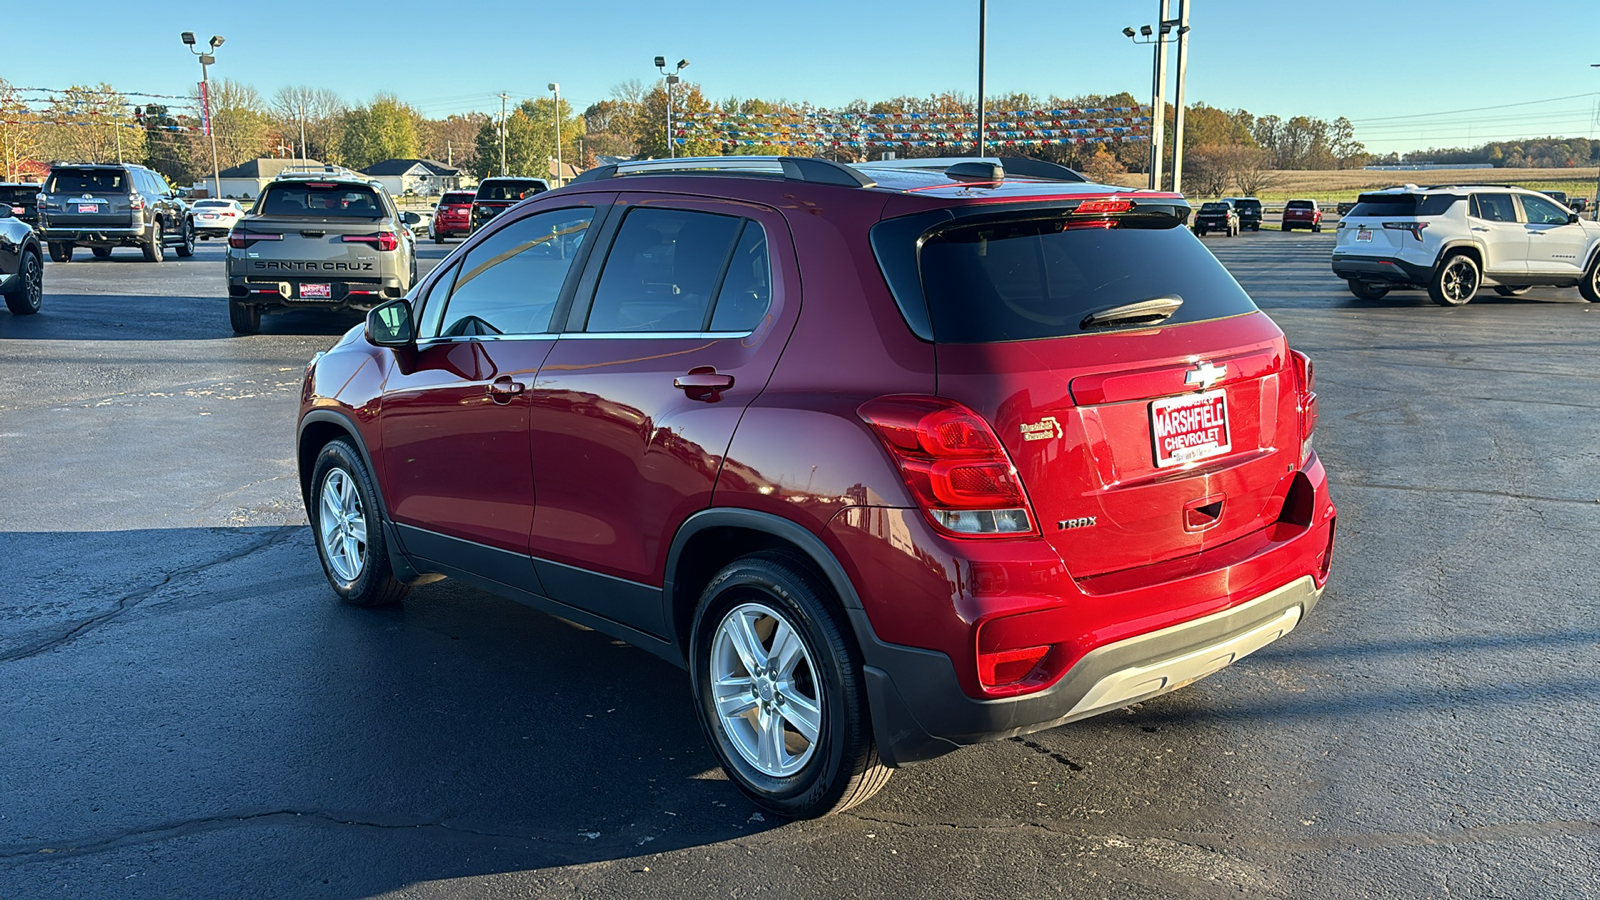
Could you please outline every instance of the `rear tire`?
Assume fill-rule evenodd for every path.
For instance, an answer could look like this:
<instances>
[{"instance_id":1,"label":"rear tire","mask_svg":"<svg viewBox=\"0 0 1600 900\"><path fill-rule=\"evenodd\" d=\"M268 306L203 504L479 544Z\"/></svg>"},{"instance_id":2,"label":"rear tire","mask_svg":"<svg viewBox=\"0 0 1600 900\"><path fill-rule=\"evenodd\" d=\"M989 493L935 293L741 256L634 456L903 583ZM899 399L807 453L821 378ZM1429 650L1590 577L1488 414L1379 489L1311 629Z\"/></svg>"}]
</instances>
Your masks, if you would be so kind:
<instances>
[{"instance_id":1,"label":"rear tire","mask_svg":"<svg viewBox=\"0 0 1600 900\"><path fill-rule=\"evenodd\" d=\"M32 249L26 249L21 256L13 287L5 296L5 304L12 314L19 316L36 314L40 310L42 302L42 261L38 253Z\"/></svg>"},{"instance_id":2,"label":"rear tire","mask_svg":"<svg viewBox=\"0 0 1600 900\"><path fill-rule=\"evenodd\" d=\"M57 242L50 242L48 246L48 250L51 260L55 262L71 262L73 255L74 247L71 243Z\"/></svg>"},{"instance_id":3,"label":"rear tire","mask_svg":"<svg viewBox=\"0 0 1600 900\"><path fill-rule=\"evenodd\" d=\"M309 515L318 553L331 586L344 602L361 607L374 607L398 603L410 589L396 580L389 560L376 490L361 456L347 439L340 438L327 443L318 455L311 484Z\"/></svg>"},{"instance_id":4,"label":"rear tire","mask_svg":"<svg viewBox=\"0 0 1600 900\"><path fill-rule=\"evenodd\" d=\"M1600 303L1600 257L1597 258L1579 285L1580 293L1586 301L1593 303Z\"/></svg>"},{"instance_id":5,"label":"rear tire","mask_svg":"<svg viewBox=\"0 0 1600 900\"><path fill-rule=\"evenodd\" d=\"M1481 279L1479 267L1471 257L1457 252L1446 257L1430 276L1428 287L1429 296L1437 303L1444 306L1461 306L1470 302L1477 293Z\"/></svg>"},{"instance_id":6,"label":"rear tire","mask_svg":"<svg viewBox=\"0 0 1600 900\"><path fill-rule=\"evenodd\" d=\"M705 587L693 619L690 647L691 678L697 714L712 748L731 780L758 806L788 818L815 818L838 812L865 801L885 785L892 771L880 762L874 740L859 653L847 627L834 612L829 589L804 563L784 553L762 552L737 560L722 569Z\"/></svg>"},{"instance_id":7,"label":"rear tire","mask_svg":"<svg viewBox=\"0 0 1600 900\"><path fill-rule=\"evenodd\" d=\"M154 222L152 226L152 231L149 241L142 248L145 261L158 263L163 262L165 257L164 237L160 222Z\"/></svg>"},{"instance_id":8,"label":"rear tire","mask_svg":"<svg viewBox=\"0 0 1600 900\"><path fill-rule=\"evenodd\" d=\"M108 247L95 246L91 248L91 252L96 259L109 259L112 253L112 248Z\"/></svg>"},{"instance_id":9,"label":"rear tire","mask_svg":"<svg viewBox=\"0 0 1600 900\"><path fill-rule=\"evenodd\" d=\"M1291 226L1287 224L1283 224L1280 229L1284 232L1288 232L1291 231Z\"/></svg>"},{"instance_id":10,"label":"rear tire","mask_svg":"<svg viewBox=\"0 0 1600 900\"><path fill-rule=\"evenodd\" d=\"M435 244L445 244L445 239L443 235L437 234L433 234L433 240Z\"/></svg>"},{"instance_id":11,"label":"rear tire","mask_svg":"<svg viewBox=\"0 0 1600 900\"><path fill-rule=\"evenodd\" d=\"M231 326L234 333L243 335L259 333L262 311L259 306L230 301L229 305Z\"/></svg>"},{"instance_id":12,"label":"rear tire","mask_svg":"<svg viewBox=\"0 0 1600 900\"><path fill-rule=\"evenodd\" d=\"M1319 233L1322 231L1322 227L1320 223L1317 223L1312 226L1311 230L1315 233Z\"/></svg>"},{"instance_id":13,"label":"rear tire","mask_svg":"<svg viewBox=\"0 0 1600 900\"><path fill-rule=\"evenodd\" d=\"M1526 294L1531 290L1531 286L1496 286L1494 289L1497 294L1504 297L1519 297Z\"/></svg>"},{"instance_id":14,"label":"rear tire","mask_svg":"<svg viewBox=\"0 0 1600 900\"><path fill-rule=\"evenodd\" d=\"M179 258L190 258L194 255L196 238L193 230L192 223L185 223L183 240L176 248L176 252Z\"/></svg>"},{"instance_id":15,"label":"rear tire","mask_svg":"<svg viewBox=\"0 0 1600 900\"><path fill-rule=\"evenodd\" d=\"M1348 283L1351 293L1358 298L1364 300L1377 300L1389 294L1390 287L1374 285L1355 279L1349 279Z\"/></svg>"}]
</instances>

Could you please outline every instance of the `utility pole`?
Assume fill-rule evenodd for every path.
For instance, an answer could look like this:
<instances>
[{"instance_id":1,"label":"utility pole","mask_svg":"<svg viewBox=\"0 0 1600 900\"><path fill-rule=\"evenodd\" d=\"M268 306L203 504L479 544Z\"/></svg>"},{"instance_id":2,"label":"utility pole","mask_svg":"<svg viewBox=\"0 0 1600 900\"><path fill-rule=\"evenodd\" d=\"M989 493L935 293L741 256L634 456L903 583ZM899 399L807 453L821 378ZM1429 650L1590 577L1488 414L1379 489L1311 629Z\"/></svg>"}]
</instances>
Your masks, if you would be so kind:
<instances>
[{"instance_id":1,"label":"utility pole","mask_svg":"<svg viewBox=\"0 0 1600 900\"><path fill-rule=\"evenodd\" d=\"M447 139L447 165L453 167L453 147L450 139Z\"/></svg>"},{"instance_id":2,"label":"utility pole","mask_svg":"<svg viewBox=\"0 0 1600 900\"><path fill-rule=\"evenodd\" d=\"M1153 112L1152 141L1151 189L1161 190L1164 159L1166 68L1166 34L1168 30L1169 0L1158 0L1159 7L1156 31L1155 70L1155 108Z\"/></svg>"},{"instance_id":3,"label":"utility pole","mask_svg":"<svg viewBox=\"0 0 1600 900\"><path fill-rule=\"evenodd\" d=\"M308 150L305 135L305 120L306 116L305 99L302 95L300 99L299 110L299 114L300 159L305 160L309 160Z\"/></svg>"},{"instance_id":4,"label":"utility pole","mask_svg":"<svg viewBox=\"0 0 1600 900\"><path fill-rule=\"evenodd\" d=\"M1173 192L1181 193L1182 161L1185 127L1185 94L1188 34L1189 30L1188 17L1189 0L1178 0L1177 81L1175 96L1175 116L1173 140L1172 187Z\"/></svg>"},{"instance_id":5,"label":"utility pole","mask_svg":"<svg viewBox=\"0 0 1600 900\"><path fill-rule=\"evenodd\" d=\"M502 109L500 127L500 175L504 177L507 173L506 166L506 120L507 122L506 106L509 95L503 92L499 95L502 102Z\"/></svg>"},{"instance_id":6,"label":"utility pole","mask_svg":"<svg viewBox=\"0 0 1600 900\"><path fill-rule=\"evenodd\" d=\"M559 83L551 82L548 87L554 95L553 115L555 126L556 150L556 172L557 188L562 185L564 172L562 167L561 138L560 87Z\"/></svg>"},{"instance_id":7,"label":"utility pole","mask_svg":"<svg viewBox=\"0 0 1600 900\"><path fill-rule=\"evenodd\" d=\"M976 148L978 157L983 157L985 152L986 126L985 86L986 38L987 0L979 0L979 20L978 70L977 113L977 133Z\"/></svg>"}]
</instances>

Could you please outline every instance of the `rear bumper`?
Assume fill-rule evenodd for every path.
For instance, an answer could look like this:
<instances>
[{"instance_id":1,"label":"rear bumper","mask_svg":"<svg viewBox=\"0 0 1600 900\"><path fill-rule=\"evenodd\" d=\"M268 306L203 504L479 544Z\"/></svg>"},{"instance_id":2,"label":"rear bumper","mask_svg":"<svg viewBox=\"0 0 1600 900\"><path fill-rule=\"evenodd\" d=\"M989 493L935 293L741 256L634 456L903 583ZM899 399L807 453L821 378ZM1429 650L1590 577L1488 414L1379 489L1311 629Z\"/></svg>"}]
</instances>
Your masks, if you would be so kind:
<instances>
[{"instance_id":1,"label":"rear bumper","mask_svg":"<svg viewBox=\"0 0 1600 900\"><path fill-rule=\"evenodd\" d=\"M145 227L99 227L67 228L51 227L39 229L41 239L48 242L69 243L123 243L132 240L144 239L145 235Z\"/></svg>"},{"instance_id":2,"label":"rear bumper","mask_svg":"<svg viewBox=\"0 0 1600 900\"><path fill-rule=\"evenodd\" d=\"M1344 255L1337 255L1332 258L1331 266L1334 274L1340 278L1391 284L1426 284L1431 274L1431 267L1389 257Z\"/></svg>"},{"instance_id":3,"label":"rear bumper","mask_svg":"<svg viewBox=\"0 0 1600 900\"><path fill-rule=\"evenodd\" d=\"M229 277L229 298L237 302L246 302L266 307L327 309L368 308L405 295L406 290L395 276L386 276L375 282L347 282L324 278L286 278L270 281L265 279ZM300 299L301 284L327 284L331 297L323 298Z\"/></svg>"}]
</instances>

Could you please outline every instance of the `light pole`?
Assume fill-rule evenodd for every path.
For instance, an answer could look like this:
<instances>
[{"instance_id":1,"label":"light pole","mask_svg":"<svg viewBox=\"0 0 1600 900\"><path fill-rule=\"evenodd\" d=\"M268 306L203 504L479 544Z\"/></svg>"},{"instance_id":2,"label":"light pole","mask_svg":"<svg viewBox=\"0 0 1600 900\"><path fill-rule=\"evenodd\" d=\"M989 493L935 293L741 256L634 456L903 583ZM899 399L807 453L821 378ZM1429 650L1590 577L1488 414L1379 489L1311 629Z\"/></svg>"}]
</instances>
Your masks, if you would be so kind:
<instances>
[{"instance_id":1,"label":"light pole","mask_svg":"<svg viewBox=\"0 0 1600 900\"><path fill-rule=\"evenodd\" d=\"M1590 211L1591 217L1597 221L1600 221L1600 173L1597 173L1596 194L1595 199ZM1591 64L1591 68L1600 68L1600 63L1595 64Z\"/></svg>"},{"instance_id":2,"label":"light pole","mask_svg":"<svg viewBox=\"0 0 1600 900\"><path fill-rule=\"evenodd\" d=\"M209 92L208 67L215 62L214 53L224 42L224 38L219 35L211 36L209 43L210 53L197 49L195 33L186 31L181 33L181 40L199 60L202 68L201 97L205 128L210 140L214 177L214 198L221 198L220 173L216 145L214 124L212 119Z\"/></svg>"},{"instance_id":3,"label":"light pole","mask_svg":"<svg viewBox=\"0 0 1600 900\"><path fill-rule=\"evenodd\" d=\"M1172 191L1181 194L1182 160L1184 145L1185 117L1185 95L1189 24L1188 19L1189 0L1177 0L1178 4L1177 71L1177 82L1175 96L1175 116L1173 136Z\"/></svg>"},{"instance_id":4,"label":"light pole","mask_svg":"<svg viewBox=\"0 0 1600 900\"><path fill-rule=\"evenodd\" d=\"M1122 33L1136 44L1151 44L1154 48L1152 96L1151 150L1149 168L1149 189L1155 190L1160 188L1164 155L1165 55L1166 37L1180 22L1164 18L1168 10L1168 0L1160 0L1160 18L1157 26L1141 25L1137 31L1132 27L1123 28Z\"/></svg>"},{"instance_id":5,"label":"light pole","mask_svg":"<svg viewBox=\"0 0 1600 900\"><path fill-rule=\"evenodd\" d=\"M980 0L979 5L978 87L977 97L978 131L976 145L978 158L984 157L986 136L985 81L987 0Z\"/></svg>"},{"instance_id":6,"label":"light pole","mask_svg":"<svg viewBox=\"0 0 1600 900\"><path fill-rule=\"evenodd\" d=\"M554 112L556 147L556 170L557 188L563 183L563 174L561 148L561 121L559 83L552 82L548 84L548 88L554 95Z\"/></svg>"},{"instance_id":7,"label":"light pole","mask_svg":"<svg viewBox=\"0 0 1600 900\"><path fill-rule=\"evenodd\" d=\"M654 60L655 65L665 78L667 106L666 113L666 122L667 130L666 135L669 152L669 158L675 158L675 146L672 134L672 86L680 82L679 72L690 64L687 59L680 59L673 71L669 73L666 67L666 58L658 55Z\"/></svg>"}]
</instances>

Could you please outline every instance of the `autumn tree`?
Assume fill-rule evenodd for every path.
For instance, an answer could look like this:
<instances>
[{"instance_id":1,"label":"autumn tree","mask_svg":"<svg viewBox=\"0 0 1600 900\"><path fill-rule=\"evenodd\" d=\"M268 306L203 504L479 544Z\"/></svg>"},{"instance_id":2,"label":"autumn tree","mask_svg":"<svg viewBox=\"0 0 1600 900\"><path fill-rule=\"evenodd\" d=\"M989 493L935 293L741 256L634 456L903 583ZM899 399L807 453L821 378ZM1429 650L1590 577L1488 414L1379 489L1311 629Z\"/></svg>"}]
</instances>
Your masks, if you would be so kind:
<instances>
[{"instance_id":1,"label":"autumn tree","mask_svg":"<svg viewBox=\"0 0 1600 900\"><path fill-rule=\"evenodd\" d=\"M368 105L350 109L344 116L334 162L359 170L388 159L417 157L419 148L418 131L419 116L414 109L391 94L380 94Z\"/></svg>"},{"instance_id":2,"label":"autumn tree","mask_svg":"<svg viewBox=\"0 0 1600 900\"><path fill-rule=\"evenodd\" d=\"M420 139L422 157L444 162L467 172L475 168L478 152L476 139L483 126L492 120L487 113L474 112L464 114L451 115L439 120L426 120L420 123Z\"/></svg>"},{"instance_id":3,"label":"autumn tree","mask_svg":"<svg viewBox=\"0 0 1600 900\"><path fill-rule=\"evenodd\" d=\"M21 95L8 81L0 77L0 161L4 166L4 176L7 181L14 180L19 164L23 161L37 154L37 126L27 121L33 117Z\"/></svg>"},{"instance_id":4,"label":"autumn tree","mask_svg":"<svg viewBox=\"0 0 1600 900\"><path fill-rule=\"evenodd\" d=\"M336 153L343 131L345 114L349 111L348 106L338 93L326 88L302 86L284 86L274 94L270 106L270 114L281 135L296 148L295 156L299 158L325 160Z\"/></svg>"},{"instance_id":5,"label":"autumn tree","mask_svg":"<svg viewBox=\"0 0 1600 900\"><path fill-rule=\"evenodd\" d=\"M556 154L556 107L553 99L541 97L524 101L508 114L504 127L505 168L502 173L500 122L486 121L477 134L474 173L480 177L502 174L527 177L550 178ZM576 160L579 144L583 137L583 118L573 114L570 104L564 99L560 103L562 162Z\"/></svg>"},{"instance_id":6,"label":"autumn tree","mask_svg":"<svg viewBox=\"0 0 1600 900\"><path fill-rule=\"evenodd\" d=\"M44 121L36 128L39 157L49 160L66 160L88 162L111 162L142 160L146 155L144 134L126 97L106 83L96 86L74 85L52 97L48 107L37 116Z\"/></svg>"}]
</instances>

